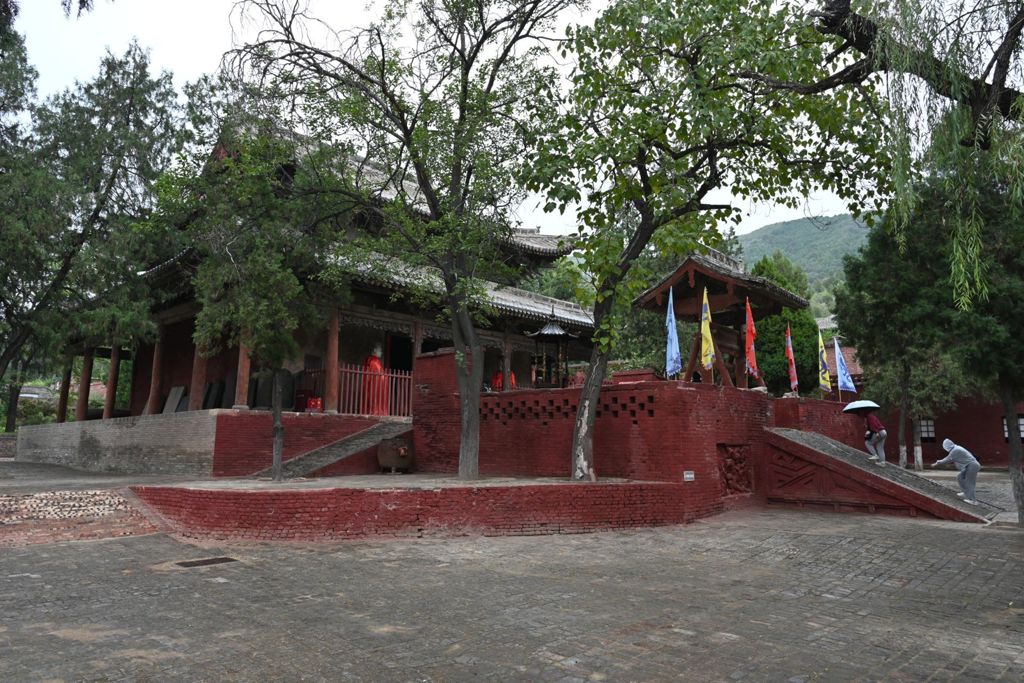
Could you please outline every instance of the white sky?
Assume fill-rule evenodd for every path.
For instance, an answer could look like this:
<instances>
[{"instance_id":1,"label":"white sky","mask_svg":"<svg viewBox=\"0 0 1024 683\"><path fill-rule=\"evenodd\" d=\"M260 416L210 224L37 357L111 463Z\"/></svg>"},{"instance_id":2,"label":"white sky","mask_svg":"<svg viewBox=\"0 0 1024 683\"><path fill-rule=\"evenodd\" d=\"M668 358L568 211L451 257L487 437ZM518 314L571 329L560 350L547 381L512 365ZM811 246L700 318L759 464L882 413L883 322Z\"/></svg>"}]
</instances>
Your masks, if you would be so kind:
<instances>
[{"instance_id":1,"label":"white sky","mask_svg":"<svg viewBox=\"0 0 1024 683\"><path fill-rule=\"evenodd\" d=\"M15 28L26 37L29 59L39 72L38 88L40 95L49 95L93 76L105 51L122 53L133 38L149 51L155 69L171 71L178 87L217 68L222 54L242 37L237 19L231 19L236 0L96 0L96 9L80 18L65 18L58 0L23 0ZM769 205L751 205L741 200L735 200L744 213L738 232L745 233L767 224L810 216L824 216L847 212L843 202L833 194L824 192L810 198L799 210ZM364 25L373 14L365 0L314 1L314 14L329 20L334 29ZM566 233L573 230L573 215L543 214L536 205L540 201L529 201L521 209L520 218L525 226L539 225L544 232ZM715 202L729 197L724 191Z\"/></svg>"}]
</instances>

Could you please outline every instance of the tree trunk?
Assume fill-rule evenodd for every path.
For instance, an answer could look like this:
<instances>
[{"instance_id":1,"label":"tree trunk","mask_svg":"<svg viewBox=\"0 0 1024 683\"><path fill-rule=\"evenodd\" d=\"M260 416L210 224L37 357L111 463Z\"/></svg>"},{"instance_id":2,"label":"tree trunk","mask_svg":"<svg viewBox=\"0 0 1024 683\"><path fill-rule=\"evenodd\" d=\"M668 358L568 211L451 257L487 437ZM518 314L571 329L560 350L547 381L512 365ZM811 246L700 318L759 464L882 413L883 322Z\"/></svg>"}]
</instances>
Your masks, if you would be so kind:
<instances>
[{"instance_id":1,"label":"tree trunk","mask_svg":"<svg viewBox=\"0 0 1024 683\"><path fill-rule=\"evenodd\" d=\"M573 434L571 479L575 481L596 481L596 473L593 462L593 435L600 392L607 370L608 354L595 345L592 351L587 376L581 391L576 417Z\"/></svg>"},{"instance_id":2,"label":"tree trunk","mask_svg":"<svg viewBox=\"0 0 1024 683\"><path fill-rule=\"evenodd\" d=\"M914 463L914 468L919 471L923 470L923 455L921 443L921 431L920 418L914 416L912 424L913 443Z\"/></svg>"},{"instance_id":3,"label":"tree trunk","mask_svg":"<svg viewBox=\"0 0 1024 683\"><path fill-rule=\"evenodd\" d=\"M1024 473L1021 468L1022 460L1021 435L1019 427L1017 405L1013 383L1006 377L1000 374L999 381L1000 396L1007 427L1009 471L1014 498L1017 506L1018 518L1018 524L1024 528Z\"/></svg>"},{"instance_id":4,"label":"tree trunk","mask_svg":"<svg viewBox=\"0 0 1024 683\"><path fill-rule=\"evenodd\" d=\"M20 382L16 381L12 381L9 385L8 392L7 410L6 419L5 432L10 433L15 431L17 424L17 411L20 393L22 386Z\"/></svg>"},{"instance_id":5,"label":"tree trunk","mask_svg":"<svg viewBox=\"0 0 1024 683\"><path fill-rule=\"evenodd\" d=\"M476 335L471 316L464 302L455 300L449 302L452 313L452 325L454 340L456 347L456 371L460 400L460 425L461 429L458 476L464 480L479 479L480 396L483 378L483 350Z\"/></svg>"},{"instance_id":6,"label":"tree trunk","mask_svg":"<svg viewBox=\"0 0 1024 683\"><path fill-rule=\"evenodd\" d=\"M273 481L282 481L282 460L284 436L284 429L282 419L282 390L279 370L275 370L273 374L272 387L272 413L273 417L272 438L272 455Z\"/></svg>"},{"instance_id":7,"label":"tree trunk","mask_svg":"<svg viewBox=\"0 0 1024 683\"><path fill-rule=\"evenodd\" d=\"M906 422L910 415L910 398L907 386L909 379L909 370L905 368L903 387L901 393L898 434L899 458L899 468L906 468L907 459Z\"/></svg>"}]
</instances>

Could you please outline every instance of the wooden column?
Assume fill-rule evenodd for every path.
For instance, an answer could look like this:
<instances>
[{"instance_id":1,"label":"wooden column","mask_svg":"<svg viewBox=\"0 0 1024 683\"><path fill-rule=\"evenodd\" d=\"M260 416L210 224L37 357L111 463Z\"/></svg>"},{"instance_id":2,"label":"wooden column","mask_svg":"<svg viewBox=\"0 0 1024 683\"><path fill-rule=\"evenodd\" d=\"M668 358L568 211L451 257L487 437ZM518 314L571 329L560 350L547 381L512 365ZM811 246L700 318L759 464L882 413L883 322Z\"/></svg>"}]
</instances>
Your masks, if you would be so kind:
<instances>
[{"instance_id":1,"label":"wooden column","mask_svg":"<svg viewBox=\"0 0 1024 683\"><path fill-rule=\"evenodd\" d=\"M734 363L737 386L741 388L748 388L748 379L745 356L746 350L746 328L745 324L740 327L738 334L738 350Z\"/></svg>"},{"instance_id":2,"label":"wooden column","mask_svg":"<svg viewBox=\"0 0 1024 683\"><path fill-rule=\"evenodd\" d=\"M160 403L161 391L162 357L162 328L158 328L157 338L154 344L151 369L150 387L145 409L143 414L150 415L159 414L162 410Z\"/></svg>"},{"instance_id":3,"label":"wooden column","mask_svg":"<svg viewBox=\"0 0 1024 683\"><path fill-rule=\"evenodd\" d=\"M70 364L65 368L61 381L57 410L57 422L62 423L66 421L68 403L71 380L72 368Z\"/></svg>"},{"instance_id":4,"label":"wooden column","mask_svg":"<svg viewBox=\"0 0 1024 683\"><path fill-rule=\"evenodd\" d=\"M193 362L189 390L188 411L202 410L205 392L208 360L201 352L200 348L197 344L194 348Z\"/></svg>"},{"instance_id":5,"label":"wooden column","mask_svg":"<svg viewBox=\"0 0 1024 683\"><path fill-rule=\"evenodd\" d=\"M424 331L422 322L417 320L413 324L413 342L412 357L413 355L412 367L415 368L415 360L418 355L422 353L422 348L424 335Z\"/></svg>"},{"instance_id":6,"label":"wooden column","mask_svg":"<svg viewBox=\"0 0 1024 683\"><path fill-rule=\"evenodd\" d=\"M683 380L687 382L692 382L694 372L698 370L699 365L698 361L700 352L701 338L698 331L693 343L687 364L684 370L683 376ZM704 379L704 375L702 372L701 376L702 382Z\"/></svg>"},{"instance_id":7,"label":"wooden column","mask_svg":"<svg viewBox=\"0 0 1024 683\"><path fill-rule=\"evenodd\" d=\"M106 392L102 417L104 419L110 419L113 415L114 409L116 405L116 398L119 375L120 357L121 351L119 343L111 346L109 373L106 388Z\"/></svg>"},{"instance_id":8,"label":"wooden column","mask_svg":"<svg viewBox=\"0 0 1024 683\"><path fill-rule=\"evenodd\" d=\"M712 334L712 339L715 356L714 365L716 370L720 373L722 385L725 386L734 386L733 381L725 364L724 359L720 351L716 340L714 334Z\"/></svg>"},{"instance_id":9,"label":"wooden column","mask_svg":"<svg viewBox=\"0 0 1024 683\"><path fill-rule=\"evenodd\" d=\"M239 342L239 346L234 404L232 408L238 410L248 410L249 407L247 402L250 372L250 359L248 350L244 343Z\"/></svg>"},{"instance_id":10,"label":"wooden column","mask_svg":"<svg viewBox=\"0 0 1024 683\"><path fill-rule=\"evenodd\" d=\"M87 415L89 392L90 387L94 355L94 349L90 348L85 351L83 358L82 372L80 377L78 394L76 403L75 416L75 421L84 421Z\"/></svg>"},{"instance_id":11,"label":"wooden column","mask_svg":"<svg viewBox=\"0 0 1024 683\"><path fill-rule=\"evenodd\" d=\"M506 339L503 345L503 367L502 371L503 375L503 380L502 391L506 392L511 390L511 360L512 348L510 342Z\"/></svg>"},{"instance_id":12,"label":"wooden column","mask_svg":"<svg viewBox=\"0 0 1024 683\"><path fill-rule=\"evenodd\" d=\"M339 317L337 309L333 309L328 321L326 357L324 366L326 375L325 384L324 409L327 414L338 414L340 402L339 386Z\"/></svg>"}]
</instances>

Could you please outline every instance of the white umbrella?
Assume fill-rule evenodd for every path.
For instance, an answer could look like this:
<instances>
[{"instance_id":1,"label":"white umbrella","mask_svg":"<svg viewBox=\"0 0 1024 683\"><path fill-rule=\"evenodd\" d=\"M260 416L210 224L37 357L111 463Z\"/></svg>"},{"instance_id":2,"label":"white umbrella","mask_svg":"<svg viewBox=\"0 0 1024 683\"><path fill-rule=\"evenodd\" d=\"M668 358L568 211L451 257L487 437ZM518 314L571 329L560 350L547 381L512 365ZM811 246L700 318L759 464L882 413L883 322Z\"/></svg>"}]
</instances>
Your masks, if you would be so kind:
<instances>
[{"instance_id":1,"label":"white umbrella","mask_svg":"<svg viewBox=\"0 0 1024 683\"><path fill-rule=\"evenodd\" d=\"M861 411L875 410L881 408L878 404L869 400L858 400L853 402L852 402L845 406L842 412L847 413L855 413Z\"/></svg>"}]
</instances>

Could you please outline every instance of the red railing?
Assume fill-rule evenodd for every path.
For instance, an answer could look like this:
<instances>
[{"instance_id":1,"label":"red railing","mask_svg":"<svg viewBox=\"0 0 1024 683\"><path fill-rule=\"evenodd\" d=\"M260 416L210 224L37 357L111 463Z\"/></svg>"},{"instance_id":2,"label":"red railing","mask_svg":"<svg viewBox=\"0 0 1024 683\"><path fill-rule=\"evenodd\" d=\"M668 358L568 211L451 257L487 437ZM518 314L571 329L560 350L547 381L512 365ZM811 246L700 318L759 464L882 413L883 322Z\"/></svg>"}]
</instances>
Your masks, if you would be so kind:
<instances>
[{"instance_id":1,"label":"red railing","mask_svg":"<svg viewBox=\"0 0 1024 683\"><path fill-rule=\"evenodd\" d=\"M375 372L354 364L341 364L339 368L339 402L334 406L327 404L325 370L304 370L296 392L296 410L306 410L310 398L319 397L323 402L323 410L337 410L340 414L355 415L376 415L408 417L412 415L412 371L386 369L382 372Z\"/></svg>"}]
</instances>

